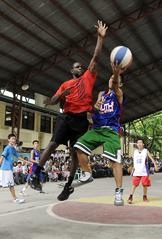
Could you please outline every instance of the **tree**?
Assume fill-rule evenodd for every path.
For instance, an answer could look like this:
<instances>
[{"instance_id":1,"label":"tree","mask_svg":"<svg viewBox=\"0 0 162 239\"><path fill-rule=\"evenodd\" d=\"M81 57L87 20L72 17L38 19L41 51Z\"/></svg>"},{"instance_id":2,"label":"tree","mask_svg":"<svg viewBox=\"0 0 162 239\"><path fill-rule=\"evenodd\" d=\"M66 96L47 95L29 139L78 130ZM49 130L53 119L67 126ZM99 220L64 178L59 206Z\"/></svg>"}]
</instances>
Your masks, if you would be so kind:
<instances>
[{"instance_id":1,"label":"tree","mask_svg":"<svg viewBox=\"0 0 162 239\"><path fill-rule=\"evenodd\" d=\"M161 159L162 157L162 111L159 112L154 114L152 114L148 116L137 120L130 123L130 128L131 136L134 138L142 137L144 140L146 147L155 155L153 156L157 156L158 152L159 152Z\"/></svg>"}]
</instances>

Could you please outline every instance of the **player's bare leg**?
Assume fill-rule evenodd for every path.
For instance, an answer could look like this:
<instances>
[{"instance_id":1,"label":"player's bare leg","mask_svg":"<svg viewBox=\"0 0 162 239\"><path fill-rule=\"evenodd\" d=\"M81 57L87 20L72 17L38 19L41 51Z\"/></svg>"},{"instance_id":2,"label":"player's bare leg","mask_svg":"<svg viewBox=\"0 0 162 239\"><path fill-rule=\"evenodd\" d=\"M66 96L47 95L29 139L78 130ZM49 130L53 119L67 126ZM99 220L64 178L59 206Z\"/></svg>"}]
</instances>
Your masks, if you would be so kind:
<instances>
[{"instance_id":1,"label":"player's bare leg","mask_svg":"<svg viewBox=\"0 0 162 239\"><path fill-rule=\"evenodd\" d=\"M122 167L121 163L113 162L112 163L113 172L116 184L115 195L114 205L119 206L123 206L124 204L124 200L122 198L123 193L122 184L122 178L123 174Z\"/></svg>"}]
</instances>

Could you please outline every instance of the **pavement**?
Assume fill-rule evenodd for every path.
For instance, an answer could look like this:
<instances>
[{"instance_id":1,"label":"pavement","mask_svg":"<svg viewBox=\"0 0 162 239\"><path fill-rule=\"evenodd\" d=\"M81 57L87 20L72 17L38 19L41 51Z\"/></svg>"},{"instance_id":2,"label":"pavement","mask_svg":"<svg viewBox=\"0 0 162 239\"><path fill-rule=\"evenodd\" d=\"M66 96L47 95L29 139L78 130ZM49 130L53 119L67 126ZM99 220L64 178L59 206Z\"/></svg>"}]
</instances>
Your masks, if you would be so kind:
<instances>
[{"instance_id":1,"label":"pavement","mask_svg":"<svg viewBox=\"0 0 162 239\"><path fill-rule=\"evenodd\" d=\"M149 202L146 203L142 201L143 192L142 191L142 186L139 186L136 191L134 197L134 202L131 206L127 204L127 200L131 186L131 177L127 176L123 177L123 184L125 205L122 207L117 207L113 205L114 197L114 191L115 185L114 178L106 178L96 179L92 182L76 188L74 192L67 201L61 202L57 201L57 195L61 192L62 188L56 182L46 183L43 190L47 193L42 194L29 188L28 189L25 196L26 203L22 204L15 204L12 202L9 190L0 188L0 239L79 239L103 239L107 238L111 239L123 239L127 238L134 239L136 238L141 239L161 238L162 232L162 174L158 173L154 175L151 175L152 185L148 190L148 194ZM18 193L22 187L21 185L15 187L18 197Z\"/></svg>"}]
</instances>

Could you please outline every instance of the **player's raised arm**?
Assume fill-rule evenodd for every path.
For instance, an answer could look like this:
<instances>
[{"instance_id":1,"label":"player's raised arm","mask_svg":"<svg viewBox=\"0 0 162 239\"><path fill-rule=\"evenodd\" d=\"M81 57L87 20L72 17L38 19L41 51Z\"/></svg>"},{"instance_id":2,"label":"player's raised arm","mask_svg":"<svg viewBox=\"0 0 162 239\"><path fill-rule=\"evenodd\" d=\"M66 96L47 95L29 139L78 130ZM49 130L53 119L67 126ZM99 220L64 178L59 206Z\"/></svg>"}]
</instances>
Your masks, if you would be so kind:
<instances>
[{"instance_id":1,"label":"player's raised arm","mask_svg":"<svg viewBox=\"0 0 162 239\"><path fill-rule=\"evenodd\" d=\"M119 103L122 104L123 100L123 93L121 87L122 86L121 82L121 78L120 74L121 72L120 68L117 64L115 65L116 64L111 64L112 69L113 73L113 74L110 79L109 82L109 89L114 90L114 91L118 98Z\"/></svg>"},{"instance_id":2,"label":"player's raised arm","mask_svg":"<svg viewBox=\"0 0 162 239\"><path fill-rule=\"evenodd\" d=\"M101 51L103 43L103 41L106 35L107 28L108 28L105 23L102 23L104 22L98 20L97 25L98 26L94 26L98 29L97 30L98 35L97 42L94 53L88 68L91 72L96 72L96 64L98 60L98 57Z\"/></svg>"}]
</instances>

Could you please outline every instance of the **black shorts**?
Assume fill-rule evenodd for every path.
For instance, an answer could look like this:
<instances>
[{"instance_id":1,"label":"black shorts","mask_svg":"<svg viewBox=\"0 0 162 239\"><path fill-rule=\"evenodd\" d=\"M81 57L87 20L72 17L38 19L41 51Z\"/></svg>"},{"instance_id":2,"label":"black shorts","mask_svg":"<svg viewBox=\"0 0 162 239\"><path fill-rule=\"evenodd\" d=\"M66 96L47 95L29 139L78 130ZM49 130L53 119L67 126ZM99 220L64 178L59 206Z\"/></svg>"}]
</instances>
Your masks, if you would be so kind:
<instances>
[{"instance_id":1,"label":"black shorts","mask_svg":"<svg viewBox=\"0 0 162 239\"><path fill-rule=\"evenodd\" d=\"M62 144L67 145L67 142L70 141L70 146L72 146L76 143L77 139L83 135L88 129L89 123L87 119L87 113L85 112L81 113L66 113L60 114L57 118L55 127L53 135L51 139L52 142L56 142L58 144Z\"/></svg>"}]
</instances>

